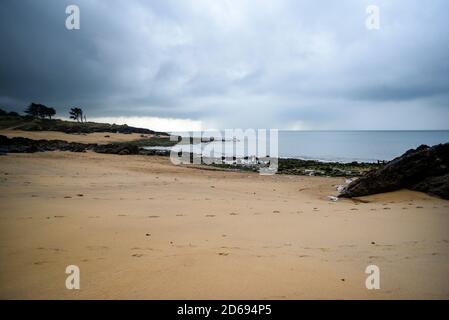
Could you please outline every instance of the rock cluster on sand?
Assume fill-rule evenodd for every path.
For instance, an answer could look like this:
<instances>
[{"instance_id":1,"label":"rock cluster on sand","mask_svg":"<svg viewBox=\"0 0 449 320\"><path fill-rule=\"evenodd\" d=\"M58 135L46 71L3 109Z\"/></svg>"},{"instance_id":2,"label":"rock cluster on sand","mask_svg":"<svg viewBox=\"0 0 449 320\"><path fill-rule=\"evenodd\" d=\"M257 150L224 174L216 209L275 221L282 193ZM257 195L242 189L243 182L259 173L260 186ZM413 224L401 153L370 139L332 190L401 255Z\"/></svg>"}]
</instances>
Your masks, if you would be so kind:
<instances>
[{"instance_id":1,"label":"rock cluster on sand","mask_svg":"<svg viewBox=\"0 0 449 320\"><path fill-rule=\"evenodd\" d=\"M416 149L411 149L401 156L394 159L381 168L370 172L364 176L350 183L341 193L339 197L356 197L397 190L404 188L424 192L444 198L449 200L449 143L429 147L423 144Z\"/></svg>"},{"instance_id":2,"label":"rock cluster on sand","mask_svg":"<svg viewBox=\"0 0 449 320\"><path fill-rule=\"evenodd\" d=\"M90 144L62 141L64 140L36 140L20 137L9 138L0 134L0 154L13 153L29 153L49 151L60 151L83 152L90 150L99 153L125 155L134 155L138 154L143 155L155 155L170 156L170 150L146 150L131 142L115 143L101 145L97 144Z\"/></svg>"},{"instance_id":3,"label":"rock cluster on sand","mask_svg":"<svg viewBox=\"0 0 449 320\"><path fill-rule=\"evenodd\" d=\"M69 142L61 140L36 140L20 137L9 138L0 134L0 151L4 153L29 153L47 151L54 151L58 150L63 151L82 152L91 148L96 145L90 144L86 144L73 142Z\"/></svg>"}]
</instances>

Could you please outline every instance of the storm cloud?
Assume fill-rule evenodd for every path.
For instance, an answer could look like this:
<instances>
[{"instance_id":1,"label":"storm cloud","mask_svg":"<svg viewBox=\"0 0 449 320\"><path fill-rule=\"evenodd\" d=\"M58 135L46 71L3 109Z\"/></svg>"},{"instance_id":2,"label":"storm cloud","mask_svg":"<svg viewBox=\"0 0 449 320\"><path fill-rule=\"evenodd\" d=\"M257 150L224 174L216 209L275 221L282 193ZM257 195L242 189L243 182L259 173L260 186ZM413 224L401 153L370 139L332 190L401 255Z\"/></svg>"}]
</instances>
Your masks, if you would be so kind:
<instances>
[{"instance_id":1,"label":"storm cloud","mask_svg":"<svg viewBox=\"0 0 449 320\"><path fill-rule=\"evenodd\" d=\"M65 116L69 107L75 105L82 106L90 118L145 123L145 119L152 120L147 123L157 129L216 128L345 129L449 129L449 2L444 0L423 1L407 0L282 1L266 0L194 0L190 1L154 0L70 0L3 0L0 9L0 106L10 110L20 111L33 100L56 108L60 116ZM81 30L66 30L65 25L65 7L71 4L79 5L81 17ZM368 30L365 25L367 5L377 5L380 10L380 30Z\"/></svg>"}]
</instances>

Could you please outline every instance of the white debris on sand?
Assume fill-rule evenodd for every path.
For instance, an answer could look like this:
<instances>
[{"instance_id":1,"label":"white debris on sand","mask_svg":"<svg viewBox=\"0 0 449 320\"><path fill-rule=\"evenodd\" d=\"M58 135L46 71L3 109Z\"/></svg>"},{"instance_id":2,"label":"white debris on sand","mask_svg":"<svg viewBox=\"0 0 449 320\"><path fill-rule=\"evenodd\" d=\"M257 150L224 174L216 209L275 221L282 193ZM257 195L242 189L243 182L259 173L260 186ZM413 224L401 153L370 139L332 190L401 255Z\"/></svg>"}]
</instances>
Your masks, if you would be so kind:
<instances>
[{"instance_id":1,"label":"white debris on sand","mask_svg":"<svg viewBox=\"0 0 449 320\"><path fill-rule=\"evenodd\" d=\"M336 190L340 193L342 193L347 186L349 184L357 179L358 178L346 178L345 180L345 184L340 185L336 185ZM338 199L338 197L332 196L328 196L328 198L332 201L337 201Z\"/></svg>"}]
</instances>

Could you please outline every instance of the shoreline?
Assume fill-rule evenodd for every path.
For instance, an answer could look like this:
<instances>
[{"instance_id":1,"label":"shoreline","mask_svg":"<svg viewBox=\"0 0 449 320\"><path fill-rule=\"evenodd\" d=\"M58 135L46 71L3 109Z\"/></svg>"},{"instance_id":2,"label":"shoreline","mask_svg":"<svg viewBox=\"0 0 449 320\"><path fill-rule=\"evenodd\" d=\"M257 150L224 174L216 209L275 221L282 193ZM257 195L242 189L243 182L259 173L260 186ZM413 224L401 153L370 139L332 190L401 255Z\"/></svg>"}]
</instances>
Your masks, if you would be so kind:
<instances>
[{"instance_id":1,"label":"shoreline","mask_svg":"<svg viewBox=\"0 0 449 320\"><path fill-rule=\"evenodd\" d=\"M54 140L41 139L37 140L32 138L45 136L46 132L33 133L10 130L0 130L1 146L0 150L4 153L29 153L41 151L54 151L59 150L63 151L84 152L90 150L100 153L145 155L152 156L156 155L169 157L171 152L169 148L178 142L169 139L152 136L140 136L136 139L136 135L120 135L112 136L105 133L94 133L82 135L70 135L68 143L65 139L68 134L51 132L49 137L58 138ZM278 158L278 174L311 175L349 177L357 177L372 169L377 169L383 164L353 162L349 163L335 162L326 162L288 158ZM209 158L195 158L201 164L223 169L228 169L246 171L258 171L269 163L270 158L245 157L241 158L233 157ZM190 153L190 158L195 157L195 153ZM100 138L100 143L94 142ZM155 145L155 147L148 147L148 145Z\"/></svg>"}]
</instances>

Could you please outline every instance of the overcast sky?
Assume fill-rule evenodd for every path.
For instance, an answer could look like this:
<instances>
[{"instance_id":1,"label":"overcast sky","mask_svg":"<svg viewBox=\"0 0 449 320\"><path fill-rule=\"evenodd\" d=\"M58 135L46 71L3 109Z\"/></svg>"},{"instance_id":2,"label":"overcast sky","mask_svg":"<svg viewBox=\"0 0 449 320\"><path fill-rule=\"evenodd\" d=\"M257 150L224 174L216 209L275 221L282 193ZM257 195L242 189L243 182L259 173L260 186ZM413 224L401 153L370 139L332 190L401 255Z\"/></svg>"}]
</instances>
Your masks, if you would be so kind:
<instances>
[{"instance_id":1,"label":"overcast sky","mask_svg":"<svg viewBox=\"0 0 449 320\"><path fill-rule=\"evenodd\" d=\"M82 106L89 119L122 122L165 130L224 128L335 129L449 129L449 1L381 0L302 1L298 0L190 0L125 0L1 0L0 9L0 107L20 111L32 101L55 107L60 116L67 116L68 106ZM67 30L65 9L71 3L80 7L81 30ZM366 7L372 3L380 7L380 30L368 30L365 25Z\"/></svg>"}]
</instances>

